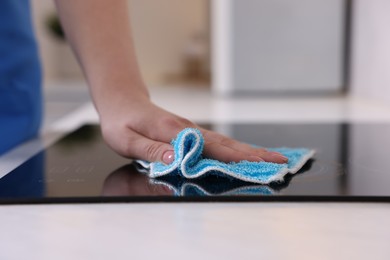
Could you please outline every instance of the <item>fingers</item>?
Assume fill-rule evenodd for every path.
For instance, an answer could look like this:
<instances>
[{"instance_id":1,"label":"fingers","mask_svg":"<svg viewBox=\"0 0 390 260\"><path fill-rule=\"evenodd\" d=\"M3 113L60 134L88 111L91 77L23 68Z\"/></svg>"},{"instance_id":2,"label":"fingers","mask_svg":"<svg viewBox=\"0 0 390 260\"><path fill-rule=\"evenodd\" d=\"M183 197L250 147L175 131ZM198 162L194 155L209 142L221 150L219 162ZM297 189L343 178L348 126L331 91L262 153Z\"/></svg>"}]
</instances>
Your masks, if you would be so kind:
<instances>
[{"instance_id":1,"label":"fingers","mask_svg":"<svg viewBox=\"0 0 390 260\"><path fill-rule=\"evenodd\" d=\"M218 160L225 162L238 162L243 160L252 161L263 161L277 163L287 163L289 159L279 153L275 152L271 152L261 148L255 148L249 145L208 130L202 130L203 134L205 138L205 155Z\"/></svg>"},{"instance_id":2,"label":"fingers","mask_svg":"<svg viewBox=\"0 0 390 260\"><path fill-rule=\"evenodd\" d=\"M172 146L168 143L158 141L150 139L128 128L122 137L121 143L112 144L111 146L121 155L128 158L137 159L153 162L162 162L166 164L171 164L174 160L174 151Z\"/></svg>"},{"instance_id":3,"label":"fingers","mask_svg":"<svg viewBox=\"0 0 390 260\"><path fill-rule=\"evenodd\" d=\"M203 130L205 141L204 155L209 158L215 159L226 163L233 162L247 161L258 162L264 161L278 163L287 163L288 159L279 153L267 151L266 149L258 149L246 144L208 130ZM116 140L120 140L121 144L114 145L111 147L121 147L117 152L125 157L139 159L154 162L158 161L167 164L171 164L174 160L174 149L169 143L162 140L154 140L139 133L131 129L127 129L123 136ZM171 132L172 138L176 136L176 133ZM181 129L171 129L180 132Z\"/></svg>"},{"instance_id":4,"label":"fingers","mask_svg":"<svg viewBox=\"0 0 390 260\"><path fill-rule=\"evenodd\" d=\"M205 142L205 144L204 155L208 158L216 159L217 160L228 163L231 162L238 162L246 160L247 161L258 161L256 162L264 161L261 157L251 154L250 154L240 151L235 150L228 146L221 145L220 143L214 142Z\"/></svg>"},{"instance_id":5,"label":"fingers","mask_svg":"<svg viewBox=\"0 0 390 260\"><path fill-rule=\"evenodd\" d=\"M153 107L152 112L148 113L144 116L138 120L128 126L128 127L141 134L153 140L157 140L162 142L169 143L177 136L179 132L186 128L198 128L198 126L186 119L179 117L159 108ZM154 122L152 126L150 122Z\"/></svg>"},{"instance_id":6,"label":"fingers","mask_svg":"<svg viewBox=\"0 0 390 260\"><path fill-rule=\"evenodd\" d=\"M279 153L275 152L271 152L261 148L255 148L249 145L208 130L203 130L205 141L204 155L209 158L215 159L227 163L244 161L261 162L261 161L277 163L287 163L288 159ZM176 127L171 127L169 131L160 131L162 132L166 132L165 137L157 141L149 137L146 137L131 130L130 130L132 138L131 138L127 147L126 157L137 158L153 162L158 161L168 164L172 163L174 160L174 151L172 146L167 142L176 137L177 133L187 126L178 126Z\"/></svg>"},{"instance_id":7,"label":"fingers","mask_svg":"<svg viewBox=\"0 0 390 260\"><path fill-rule=\"evenodd\" d=\"M248 145L209 130L202 129L190 121L174 115L153 105L146 106L142 113L134 115L124 126L114 127L109 123L104 124L103 130L106 142L116 151L124 157L133 158L154 162L159 161L170 165L174 160L174 153L173 148L169 143L176 137L179 132L188 127L195 128L199 128L202 132L205 139L205 144L204 153L207 157L224 162L237 162L245 160L258 162L262 161L278 163L285 163L289 160L280 154L262 149L258 149ZM122 128L122 132L117 130Z\"/></svg>"},{"instance_id":8,"label":"fingers","mask_svg":"<svg viewBox=\"0 0 390 260\"><path fill-rule=\"evenodd\" d=\"M108 126L110 124L105 124L103 128L103 132L106 142L116 151L121 155L128 158L134 158L154 162L159 161L168 164L172 163L174 160L174 153L173 148L170 144L172 140L176 137L179 132L188 127L196 127L196 125L189 121L180 117L173 115L168 112L154 106L152 106L152 109L143 117L136 116L131 118L124 128L127 130L123 131L123 126L116 127ZM122 129L122 131L118 131L118 129Z\"/></svg>"},{"instance_id":9,"label":"fingers","mask_svg":"<svg viewBox=\"0 0 390 260\"><path fill-rule=\"evenodd\" d=\"M138 158L142 160L153 162L159 161L168 164L172 163L174 160L174 152L173 148L170 144L156 141L141 136L137 140L130 143L128 155L133 158Z\"/></svg>"}]
</instances>

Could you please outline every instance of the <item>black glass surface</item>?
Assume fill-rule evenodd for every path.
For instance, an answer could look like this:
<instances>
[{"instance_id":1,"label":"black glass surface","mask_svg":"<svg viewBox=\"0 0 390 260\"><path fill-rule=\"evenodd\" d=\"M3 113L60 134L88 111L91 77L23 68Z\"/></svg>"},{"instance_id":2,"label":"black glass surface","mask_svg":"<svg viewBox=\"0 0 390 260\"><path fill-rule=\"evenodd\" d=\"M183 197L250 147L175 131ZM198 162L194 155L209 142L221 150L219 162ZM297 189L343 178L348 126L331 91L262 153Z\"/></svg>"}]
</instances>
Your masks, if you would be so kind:
<instances>
[{"instance_id":1,"label":"black glass surface","mask_svg":"<svg viewBox=\"0 0 390 260\"><path fill-rule=\"evenodd\" d=\"M267 147L305 147L317 150L315 158L307 163L297 175L288 175L282 183L273 183L269 185L260 185L219 177L207 177L192 182L179 177L151 179L137 169L131 160L120 157L107 147L102 138L98 126L88 125L70 134L27 161L16 169L0 179L0 204L25 203L72 203L95 202L192 202L203 201L238 202L261 201L335 201L390 202L390 175L388 154L387 150L390 146L390 124L237 124L215 125L209 124L204 127L220 131L241 141Z\"/></svg>"}]
</instances>

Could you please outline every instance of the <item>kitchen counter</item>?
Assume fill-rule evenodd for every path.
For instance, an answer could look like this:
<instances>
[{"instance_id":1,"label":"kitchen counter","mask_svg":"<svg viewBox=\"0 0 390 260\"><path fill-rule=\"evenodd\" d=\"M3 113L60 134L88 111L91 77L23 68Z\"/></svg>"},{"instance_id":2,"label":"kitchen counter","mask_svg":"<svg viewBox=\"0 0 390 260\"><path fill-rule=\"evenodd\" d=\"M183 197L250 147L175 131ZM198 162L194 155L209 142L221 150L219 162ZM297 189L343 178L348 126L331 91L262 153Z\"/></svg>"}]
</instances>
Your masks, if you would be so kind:
<instances>
[{"instance_id":1,"label":"kitchen counter","mask_svg":"<svg viewBox=\"0 0 390 260\"><path fill-rule=\"evenodd\" d=\"M134 259L156 258L221 259L285 258L292 259L387 259L390 228L387 221L390 214L390 205L386 203L221 203L168 204L149 203L145 204L114 204L11 206L0 206L1 246L0 259ZM390 106L376 101L348 97L262 98L247 97L231 98L213 98L205 88L197 89L160 87L151 89L152 97L156 103L171 111L198 122L267 122L271 123L286 122L303 123L362 122L375 123L390 122ZM78 108L72 111L63 103L65 115L58 119L49 113L41 138L22 145L0 159L0 176L4 175L29 157L61 136L85 123L98 123L98 117L92 105L87 99L69 101L69 106Z\"/></svg>"}]
</instances>

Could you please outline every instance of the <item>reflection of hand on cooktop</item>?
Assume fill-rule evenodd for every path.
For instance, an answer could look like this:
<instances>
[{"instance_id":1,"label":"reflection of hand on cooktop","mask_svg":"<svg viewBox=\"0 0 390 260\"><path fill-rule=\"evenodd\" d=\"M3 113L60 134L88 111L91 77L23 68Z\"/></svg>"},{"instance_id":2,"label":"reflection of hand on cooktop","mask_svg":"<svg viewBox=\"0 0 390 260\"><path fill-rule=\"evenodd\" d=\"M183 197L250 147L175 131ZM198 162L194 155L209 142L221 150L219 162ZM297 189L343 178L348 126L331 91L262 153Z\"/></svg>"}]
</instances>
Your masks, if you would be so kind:
<instances>
[{"instance_id":1,"label":"reflection of hand on cooktop","mask_svg":"<svg viewBox=\"0 0 390 260\"><path fill-rule=\"evenodd\" d=\"M104 182L103 187L102 194L105 196L172 196L174 192L164 185L160 185L152 184L147 176L137 171L133 165L129 164L122 167L116 170L108 176Z\"/></svg>"}]
</instances>

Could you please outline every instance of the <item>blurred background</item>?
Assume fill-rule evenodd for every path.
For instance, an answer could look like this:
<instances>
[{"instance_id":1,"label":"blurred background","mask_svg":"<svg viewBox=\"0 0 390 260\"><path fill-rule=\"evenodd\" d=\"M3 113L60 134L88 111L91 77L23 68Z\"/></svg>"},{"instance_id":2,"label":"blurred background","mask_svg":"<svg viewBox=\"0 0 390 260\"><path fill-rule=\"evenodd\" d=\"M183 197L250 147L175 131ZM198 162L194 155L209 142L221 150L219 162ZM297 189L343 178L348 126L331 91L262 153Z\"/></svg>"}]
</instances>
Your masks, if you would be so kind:
<instances>
[{"instance_id":1,"label":"blurred background","mask_svg":"<svg viewBox=\"0 0 390 260\"><path fill-rule=\"evenodd\" d=\"M208 0L187 1L173 0L156 1L152 0L130 0L130 10L134 37L141 69L146 82L150 85L158 86L182 84L197 85L204 87L210 87L210 23L209 19L210 13L210 4ZM75 59L72 55L69 47L66 43L60 31L57 14L52 0L32 1L35 17L35 24L41 48L41 54L44 64L46 85L60 81L77 81L82 79L82 75Z\"/></svg>"},{"instance_id":2,"label":"blurred background","mask_svg":"<svg viewBox=\"0 0 390 260\"><path fill-rule=\"evenodd\" d=\"M390 101L390 74L388 70L390 65L390 32L388 28L389 20L390 0L239 0L199 0L193 1L171 0L158 1L152 0L129 0L132 23L137 53L142 72L147 84L152 87L202 88L219 96L255 95L265 97L272 95L285 96L297 95L301 96L352 95L375 98L379 100ZM36 28L40 44L45 73L45 87L70 84L83 86L83 76L61 32L54 6L51 0L32 1Z\"/></svg>"}]
</instances>

